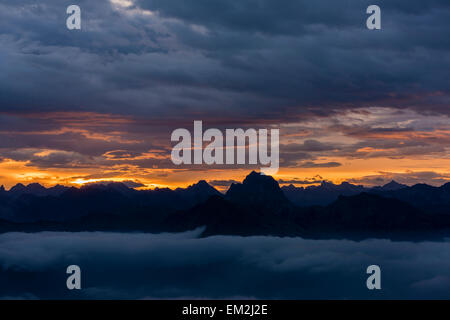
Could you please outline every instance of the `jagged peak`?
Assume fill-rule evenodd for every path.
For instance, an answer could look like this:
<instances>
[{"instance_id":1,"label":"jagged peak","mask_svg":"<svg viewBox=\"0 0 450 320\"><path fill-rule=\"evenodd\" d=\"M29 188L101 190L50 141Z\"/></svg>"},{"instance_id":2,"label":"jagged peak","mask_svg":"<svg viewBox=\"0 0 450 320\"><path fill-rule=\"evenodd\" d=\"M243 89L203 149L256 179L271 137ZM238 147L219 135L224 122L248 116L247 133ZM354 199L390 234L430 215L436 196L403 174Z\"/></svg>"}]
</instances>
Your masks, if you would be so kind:
<instances>
[{"instance_id":1,"label":"jagged peak","mask_svg":"<svg viewBox=\"0 0 450 320\"><path fill-rule=\"evenodd\" d=\"M176 188L175 191L180 192L187 191L199 193L215 194L219 194L221 193L207 182L208 181L203 180L199 180L197 183L190 185L186 188Z\"/></svg>"},{"instance_id":2,"label":"jagged peak","mask_svg":"<svg viewBox=\"0 0 450 320\"><path fill-rule=\"evenodd\" d=\"M243 185L262 184L260 183L269 184L274 186L276 185L279 189L279 185L278 183L273 177L269 175L265 175L261 173L255 172L257 171L252 171L251 173L246 176L242 183Z\"/></svg>"},{"instance_id":3,"label":"jagged peak","mask_svg":"<svg viewBox=\"0 0 450 320\"><path fill-rule=\"evenodd\" d=\"M31 183L26 186L29 187L39 187L46 188L40 184L36 182L35 183Z\"/></svg>"},{"instance_id":4,"label":"jagged peak","mask_svg":"<svg viewBox=\"0 0 450 320\"><path fill-rule=\"evenodd\" d=\"M320 187L325 188L335 188L337 185L330 181L322 180L320 186Z\"/></svg>"},{"instance_id":5,"label":"jagged peak","mask_svg":"<svg viewBox=\"0 0 450 320\"><path fill-rule=\"evenodd\" d=\"M391 180L391 181L383 186L383 187L390 186L396 186L403 185L394 180Z\"/></svg>"},{"instance_id":6,"label":"jagged peak","mask_svg":"<svg viewBox=\"0 0 450 320\"><path fill-rule=\"evenodd\" d=\"M444 184L440 187L442 188L448 190L446 189L450 190L450 182L448 182Z\"/></svg>"},{"instance_id":7,"label":"jagged peak","mask_svg":"<svg viewBox=\"0 0 450 320\"><path fill-rule=\"evenodd\" d=\"M243 181L241 184L232 184L226 193L225 198L235 203L252 204L256 204L263 207L281 209L286 206L289 202L285 196L277 181L271 176L252 171Z\"/></svg>"},{"instance_id":8,"label":"jagged peak","mask_svg":"<svg viewBox=\"0 0 450 320\"><path fill-rule=\"evenodd\" d=\"M21 183L17 183L17 184L12 187L11 187L10 191L12 190L21 189L25 188L25 185Z\"/></svg>"},{"instance_id":9,"label":"jagged peak","mask_svg":"<svg viewBox=\"0 0 450 320\"><path fill-rule=\"evenodd\" d=\"M400 189L408 186L405 185L397 182L398 181L392 180L390 182L382 186L382 189L389 190L395 190Z\"/></svg>"},{"instance_id":10,"label":"jagged peak","mask_svg":"<svg viewBox=\"0 0 450 320\"><path fill-rule=\"evenodd\" d=\"M190 185L186 188L177 188L176 190L194 189L203 188L213 188L212 186L208 184L205 180L199 180L199 181L195 183Z\"/></svg>"},{"instance_id":11,"label":"jagged peak","mask_svg":"<svg viewBox=\"0 0 450 320\"><path fill-rule=\"evenodd\" d=\"M207 187L213 187L206 181L204 180L200 180L195 184L192 186Z\"/></svg>"}]
</instances>

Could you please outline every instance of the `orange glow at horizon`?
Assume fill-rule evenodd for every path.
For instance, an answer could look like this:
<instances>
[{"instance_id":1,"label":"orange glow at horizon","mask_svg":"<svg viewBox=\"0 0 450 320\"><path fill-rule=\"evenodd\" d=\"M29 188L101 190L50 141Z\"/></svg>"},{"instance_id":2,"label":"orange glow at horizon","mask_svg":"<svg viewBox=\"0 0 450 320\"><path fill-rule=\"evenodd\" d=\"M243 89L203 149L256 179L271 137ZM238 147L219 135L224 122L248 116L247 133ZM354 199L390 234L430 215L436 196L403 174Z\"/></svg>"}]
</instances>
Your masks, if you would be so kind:
<instances>
[{"instance_id":1,"label":"orange glow at horizon","mask_svg":"<svg viewBox=\"0 0 450 320\"><path fill-rule=\"evenodd\" d=\"M27 161L22 162L10 160L4 160L0 165L0 183L8 189L18 183L27 184L36 182L48 187L58 184L79 187L86 184L109 181L114 182L134 181L144 185L136 189L171 188L186 187L201 180L211 181L224 180L232 180L241 182L251 170L247 168L237 169L209 169L192 171L186 170L160 169L148 170L144 172L124 173L108 177L108 168L97 168L81 170L55 169L44 169L29 166ZM319 183L310 179L318 175L324 180L338 184L347 181L386 172L397 174L432 171L442 174L444 179L450 180L450 159L431 159L421 160L378 158L374 159L347 159L333 158L326 161L340 161L342 166L330 168L281 168L273 178L277 179L290 180L294 179L311 181L311 185ZM227 187L215 186L223 192ZM91 178L92 174L98 174L97 178ZM106 174L102 177L101 171Z\"/></svg>"},{"instance_id":2,"label":"orange glow at horizon","mask_svg":"<svg viewBox=\"0 0 450 320\"><path fill-rule=\"evenodd\" d=\"M14 136L19 143L16 150L10 146L0 160L0 183L8 189L18 183L27 184L36 182L48 187L58 184L76 186L103 181L134 182L141 189L186 187L200 180L213 181L218 189L225 190L231 181L241 182L252 169L248 167L222 166L173 167L170 161L170 131L167 125L148 119L136 119L128 116L83 112L51 112L7 115L31 121L45 121L44 125L29 131L0 131L1 134ZM421 115L413 112L405 113L401 118L394 110L387 108L372 108L361 113L348 112L325 118L311 118L301 122L281 124L280 147L280 157L290 165L282 166L273 178L296 182L300 185L316 184L323 179L337 184L345 181L368 182L367 178L399 176L408 183L407 175L411 175L410 184L426 177L426 183L437 185L450 180L450 121L444 116ZM413 122L418 126L405 130L400 130ZM153 126L163 130L152 131ZM48 126L48 122L52 122L53 126Z\"/></svg>"}]
</instances>

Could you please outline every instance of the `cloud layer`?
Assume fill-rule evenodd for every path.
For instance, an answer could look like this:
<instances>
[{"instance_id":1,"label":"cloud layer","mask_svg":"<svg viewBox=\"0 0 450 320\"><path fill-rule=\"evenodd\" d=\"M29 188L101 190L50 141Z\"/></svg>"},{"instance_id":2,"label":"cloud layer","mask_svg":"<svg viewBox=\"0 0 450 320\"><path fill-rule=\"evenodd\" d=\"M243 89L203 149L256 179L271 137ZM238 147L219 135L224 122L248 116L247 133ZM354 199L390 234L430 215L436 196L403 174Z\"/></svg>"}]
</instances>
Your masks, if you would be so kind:
<instances>
[{"instance_id":1,"label":"cloud layer","mask_svg":"<svg viewBox=\"0 0 450 320\"><path fill-rule=\"evenodd\" d=\"M243 298L315 299L342 299L350 298L373 299L449 298L450 265L449 242L393 242L386 240L368 240L361 242L342 240L306 240L298 238L252 237L217 236L206 238L198 238L198 231L179 234L160 234L74 233L42 233L34 234L12 233L0 235L0 277L3 284L0 289L0 296L31 298L85 298L89 299L122 298L140 299L145 298ZM65 268L72 264L78 264L82 270L82 290L78 292L65 290ZM382 272L382 290L377 293L366 289L366 267L372 264L380 265Z\"/></svg>"}]
</instances>

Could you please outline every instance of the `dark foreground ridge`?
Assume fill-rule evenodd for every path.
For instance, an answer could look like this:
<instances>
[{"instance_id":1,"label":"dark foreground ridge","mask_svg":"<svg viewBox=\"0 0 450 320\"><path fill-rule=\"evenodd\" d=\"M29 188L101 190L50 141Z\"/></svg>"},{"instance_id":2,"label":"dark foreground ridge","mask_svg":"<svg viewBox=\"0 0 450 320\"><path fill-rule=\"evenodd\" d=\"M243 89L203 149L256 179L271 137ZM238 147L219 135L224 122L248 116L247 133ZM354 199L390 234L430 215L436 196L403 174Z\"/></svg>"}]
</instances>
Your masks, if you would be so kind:
<instances>
[{"instance_id":1,"label":"dark foreground ridge","mask_svg":"<svg viewBox=\"0 0 450 320\"><path fill-rule=\"evenodd\" d=\"M422 184L410 187L393 182L381 187L367 188L346 183L339 185L324 182L320 186L303 189L290 186L281 188L272 177L253 172L240 184L233 184L224 196L204 180L184 189L161 189L137 191L119 183L88 185L79 189L60 186L45 188L38 184L18 185L7 191L0 189L0 232L21 231L29 232L48 231L105 231L178 232L204 227L203 236L218 235L234 235L249 236L253 235L298 236L312 238L342 238L363 239L371 237L385 237L393 239L437 239L450 235L450 182L438 188ZM304 204L299 203L300 199L306 199Z\"/></svg>"}]
</instances>

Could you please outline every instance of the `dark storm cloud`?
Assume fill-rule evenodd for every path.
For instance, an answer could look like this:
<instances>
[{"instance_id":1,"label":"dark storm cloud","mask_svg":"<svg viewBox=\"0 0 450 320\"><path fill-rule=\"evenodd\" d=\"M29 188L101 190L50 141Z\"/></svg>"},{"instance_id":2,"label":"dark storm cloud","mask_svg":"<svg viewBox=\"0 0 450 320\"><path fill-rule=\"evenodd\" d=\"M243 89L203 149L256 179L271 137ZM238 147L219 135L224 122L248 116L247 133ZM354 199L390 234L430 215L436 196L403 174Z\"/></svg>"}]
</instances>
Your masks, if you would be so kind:
<instances>
[{"instance_id":1,"label":"dark storm cloud","mask_svg":"<svg viewBox=\"0 0 450 320\"><path fill-rule=\"evenodd\" d=\"M394 110L410 108L426 116L417 121L424 122L429 115L449 114L450 52L450 3L446 1L378 1L382 11L382 31L370 31L365 28L367 1L330 1L265 0L221 1L138 0L128 7L106 1L78 1L82 11L82 31L68 31L65 26L66 8L72 2L54 0L38 3L32 0L8 1L0 3L0 157L28 162L28 166L63 168L104 167L124 164L144 168L171 168L169 138L173 128L192 128L192 120L202 120L209 127L259 127L275 124L325 119L354 108L384 106ZM295 167L302 163L316 166L318 157L339 156L355 158L384 157L400 158L426 154L441 155L447 153L448 135L422 136L414 135L418 128L379 128L369 124L355 125L341 124L317 126L304 141L282 141L280 152L281 167ZM355 143L327 142L319 140L324 134L335 131L360 141ZM433 132L438 126L436 116L421 131ZM67 116L54 116L55 111L69 112ZM400 134L404 135L404 140L388 138Z\"/></svg>"},{"instance_id":2,"label":"dark storm cloud","mask_svg":"<svg viewBox=\"0 0 450 320\"><path fill-rule=\"evenodd\" d=\"M326 144L316 140L308 139L309 140L305 140L302 144L290 144L283 147L283 149L287 152L295 152L299 151L310 152L327 151L339 149L334 145L330 144Z\"/></svg>"},{"instance_id":3,"label":"dark storm cloud","mask_svg":"<svg viewBox=\"0 0 450 320\"><path fill-rule=\"evenodd\" d=\"M449 51L449 3L444 1L406 3L399 1L381 2L385 26L382 32L370 33L364 28L365 10L370 3L366 1L349 1L342 3L331 1L242 1L238 2L206 1L185 2L181 5L176 1L143 1L141 6L160 11L162 15L205 26L209 33L196 35L186 28L180 29L180 39L184 39L191 46L200 46L208 55L220 60L227 67L237 71L248 70L244 79L234 79L235 86L251 92L258 92L278 99L279 104L296 106L295 111L299 112L311 105L318 105L332 109L333 105L338 108L375 104L382 105L429 107L442 112L447 111L449 77L439 68L449 63L448 59L440 60L441 53L434 50Z\"/></svg>"},{"instance_id":4,"label":"dark storm cloud","mask_svg":"<svg viewBox=\"0 0 450 320\"><path fill-rule=\"evenodd\" d=\"M0 235L0 278L5 285L0 286L0 296L31 298L91 298L95 299L124 298L234 298L323 299L374 298L385 299L438 298L445 299L449 297L448 285L450 277L449 242L394 242L386 240L368 240L360 242L345 240L307 240L296 238L215 236L207 238L198 238L199 231L180 234L162 234L72 233L40 233L34 234L12 233ZM75 292L66 289L66 267L72 264L80 265L82 272L82 290ZM382 291L374 292L366 289L366 267L375 263L381 267Z\"/></svg>"},{"instance_id":5,"label":"dark storm cloud","mask_svg":"<svg viewBox=\"0 0 450 320\"><path fill-rule=\"evenodd\" d=\"M424 171L416 172L410 171L402 173L390 172L385 172L381 171L376 174L348 180L350 183L363 184L367 186L372 186L383 185L392 181L393 180L403 184L410 185L420 184L424 183L435 186L441 186L450 181L450 175L448 174L431 171Z\"/></svg>"},{"instance_id":6,"label":"dark storm cloud","mask_svg":"<svg viewBox=\"0 0 450 320\"><path fill-rule=\"evenodd\" d=\"M338 167L342 165L341 163L335 162L324 162L320 163L308 161L306 162L302 163L298 166L300 167L303 168L329 168Z\"/></svg>"},{"instance_id":7,"label":"dark storm cloud","mask_svg":"<svg viewBox=\"0 0 450 320\"><path fill-rule=\"evenodd\" d=\"M171 119L200 116L204 119L221 117L237 122L247 119L269 119L273 122L290 121L311 109L325 113L338 109L378 105L448 113L449 89L450 7L448 1L379 1L382 11L382 31L368 31L365 27L367 1L349 1L338 3L329 0L309 1L176 1L143 0L128 8L118 7L106 1L78 1L82 9L82 31L69 31L65 27L67 1L53 1L37 4L33 1L4 1L0 8L0 58L2 70L0 77L0 108L5 111L18 110L93 110L101 112L144 115ZM144 14L149 8L154 14Z\"/></svg>"},{"instance_id":8,"label":"dark storm cloud","mask_svg":"<svg viewBox=\"0 0 450 320\"><path fill-rule=\"evenodd\" d=\"M38 3L32 0L24 1L6 1L1 4L0 17L1 35L6 35L12 38L35 42L50 49L53 47L56 51L60 47L75 47L105 56L123 53L137 53L159 51L155 39L167 37L166 33L158 31L158 27L138 15L128 18L115 10L109 1L97 1L79 0L75 2L82 10L83 32L71 32L65 27L67 17L66 8L74 2L65 0L52 0ZM26 46L22 46L23 52L31 54L46 53L37 51L26 51Z\"/></svg>"},{"instance_id":9,"label":"dark storm cloud","mask_svg":"<svg viewBox=\"0 0 450 320\"><path fill-rule=\"evenodd\" d=\"M338 27L358 26L365 19L358 14L374 2L366 0L334 2L329 0L323 1L306 1L284 0L280 1L262 0L248 0L236 2L217 0L192 0L181 3L176 0L137 0L137 4L144 8L160 11L163 16L173 17L199 25L215 27L222 27L228 29L234 29L245 32L263 32L271 34L294 34L303 33L305 26L319 24ZM405 2L400 0L391 1L381 0L376 4L396 14L401 13L415 15L421 15L433 10L449 7L445 0L437 0L425 2L417 0Z\"/></svg>"}]
</instances>

